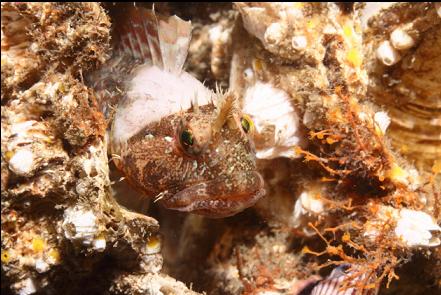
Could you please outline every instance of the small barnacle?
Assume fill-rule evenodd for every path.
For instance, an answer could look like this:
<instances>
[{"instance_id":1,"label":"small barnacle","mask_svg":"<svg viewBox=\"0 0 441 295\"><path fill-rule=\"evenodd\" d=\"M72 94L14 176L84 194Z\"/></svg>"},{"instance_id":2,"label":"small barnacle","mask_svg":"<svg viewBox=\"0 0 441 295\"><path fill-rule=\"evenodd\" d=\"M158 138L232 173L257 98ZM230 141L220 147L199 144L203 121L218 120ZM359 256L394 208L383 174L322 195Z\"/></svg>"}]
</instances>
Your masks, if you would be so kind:
<instances>
[{"instance_id":1,"label":"small barnacle","mask_svg":"<svg viewBox=\"0 0 441 295\"><path fill-rule=\"evenodd\" d=\"M324 214L324 204L320 198L319 190L314 189L310 189L302 192L295 203L293 213L291 219L291 226L295 228L302 228L305 235L310 236L314 234L306 225L309 221L318 219L320 215Z\"/></svg>"},{"instance_id":2,"label":"small barnacle","mask_svg":"<svg viewBox=\"0 0 441 295\"><path fill-rule=\"evenodd\" d=\"M269 44L276 44L280 43L283 39L286 33L286 28L283 24L279 23L273 23L266 29L264 37L265 41Z\"/></svg>"},{"instance_id":3,"label":"small barnacle","mask_svg":"<svg viewBox=\"0 0 441 295\"><path fill-rule=\"evenodd\" d=\"M400 56L398 52L394 49L389 41L383 41L379 46L376 52L377 56L377 57L383 64L387 66L391 66L395 64L400 60Z\"/></svg>"},{"instance_id":4,"label":"small barnacle","mask_svg":"<svg viewBox=\"0 0 441 295\"><path fill-rule=\"evenodd\" d=\"M396 28L391 34L390 39L393 46L395 48L399 50L403 50L411 48L415 43L414 39L404 30L400 28Z\"/></svg>"},{"instance_id":5,"label":"small barnacle","mask_svg":"<svg viewBox=\"0 0 441 295\"><path fill-rule=\"evenodd\" d=\"M248 69L245 69L243 73L244 77L245 80L250 83L253 81L255 76L253 70L250 68L246 68Z\"/></svg>"},{"instance_id":6,"label":"small barnacle","mask_svg":"<svg viewBox=\"0 0 441 295\"><path fill-rule=\"evenodd\" d=\"M295 21L304 17L302 9L304 4L302 3L296 2L298 3L294 3L291 7L287 8L285 12L287 21L290 22L295 22Z\"/></svg>"},{"instance_id":7,"label":"small barnacle","mask_svg":"<svg viewBox=\"0 0 441 295\"><path fill-rule=\"evenodd\" d=\"M297 35L292 38L292 47L297 50L304 50L307 46L307 40L305 36L301 35Z\"/></svg>"},{"instance_id":8,"label":"small barnacle","mask_svg":"<svg viewBox=\"0 0 441 295\"><path fill-rule=\"evenodd\" d=\"M426 213L419 211L407 209L401 209L395 230L395 234L409 247L420 246L426 246L430 247L439 246L441 243L441 241L439 237L434 236L435 232L438 236L441 231L441 227L434 222L433 218Z\"/></svg>"},{"instance_id":9,"label":"small barnacle","mask_svg":"<svg viewBox=\"0 0 441 295\"><path fill-rule=\"evenodd\" d=\"M149 238L146 245L146 254L155 254L160 252L161 248L161 242L159 237L155 235Z\"/></svg>"},{"instance_id":10,"label":"small barnacle","mask_svg":"<svg viewBox=\"0 0 441 295\"><path fill-rule=\"evenodd\" d=\"M66 209L64 215L64 220L62 226L66 238L73 241L77 241L82 242L83 245L90 245L93 241L96 233L98 229L97 224L97 218L93 211L77 207Z\"/></svg>"}]
</instances>

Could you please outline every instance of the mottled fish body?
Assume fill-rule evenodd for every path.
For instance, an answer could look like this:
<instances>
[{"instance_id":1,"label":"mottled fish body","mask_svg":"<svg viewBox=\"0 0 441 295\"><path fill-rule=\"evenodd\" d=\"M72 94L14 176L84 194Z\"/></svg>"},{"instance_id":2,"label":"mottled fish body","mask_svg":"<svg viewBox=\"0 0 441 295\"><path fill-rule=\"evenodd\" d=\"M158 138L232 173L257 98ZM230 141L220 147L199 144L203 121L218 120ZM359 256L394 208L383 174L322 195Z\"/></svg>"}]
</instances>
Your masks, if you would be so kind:
<instances>
[{"instance_id":1,"label":"mottled fish body","mask_svg":"<svg viewBox=\"0 0 441 295\"><path fill-rule=\"evenodd\" d=\"M120 39L117 43L115 56L94 79L95 87L103 101L115 103L117 95L109 98L109 94L120 92L114 114L110 132L110 144L116 166L121 170L132 185L147 196L154 198L168 208L183 211L201 214L212 217L223 217L232 215L254 204L264 193L262 178L256 170L255 150L251 138L254 127L249 117L245 116L238 107L237 98L231 93L214 93L194 77L182 70L186 58L191 35L191 24L175 16L167 18L156 15L153 11L140 8L131 8L124 12L125 20L115 26ZM119 91L108 91L113 87Z\"/></svg>"}]
</instances>

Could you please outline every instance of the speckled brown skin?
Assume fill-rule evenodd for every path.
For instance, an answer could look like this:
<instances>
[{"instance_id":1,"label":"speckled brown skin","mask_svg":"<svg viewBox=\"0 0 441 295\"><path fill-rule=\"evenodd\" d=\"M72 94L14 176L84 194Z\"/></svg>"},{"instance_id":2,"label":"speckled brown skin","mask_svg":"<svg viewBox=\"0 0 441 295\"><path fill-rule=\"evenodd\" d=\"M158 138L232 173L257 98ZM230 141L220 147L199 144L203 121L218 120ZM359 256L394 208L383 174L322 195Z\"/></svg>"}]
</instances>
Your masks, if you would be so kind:
<instances>
[{"instance_id":1,"label":"speckled brown skin","mask_svg":"<svg viewBox=\"0 0 441 295\"><path fill-rule=\"evenodd\" d=\"M256 171L254 147L250 139L250 134L245 133L240 124L241 114L238 110L231 110L221 128L215 133L214 128L214 122L219 115L214 104L198 107L162 118L159 122L153 122L131 138L121 150L121 158L117 161L117 165L124 173L131 184L148 196L156 199L167 208L195 213L217 218L233 215L253 205L265 192L263 188L263 179ZM181 143L180 135L183 130L188 130L192 133L194 141L193 145L187 148Z\"/></svg>"}]
</instances>

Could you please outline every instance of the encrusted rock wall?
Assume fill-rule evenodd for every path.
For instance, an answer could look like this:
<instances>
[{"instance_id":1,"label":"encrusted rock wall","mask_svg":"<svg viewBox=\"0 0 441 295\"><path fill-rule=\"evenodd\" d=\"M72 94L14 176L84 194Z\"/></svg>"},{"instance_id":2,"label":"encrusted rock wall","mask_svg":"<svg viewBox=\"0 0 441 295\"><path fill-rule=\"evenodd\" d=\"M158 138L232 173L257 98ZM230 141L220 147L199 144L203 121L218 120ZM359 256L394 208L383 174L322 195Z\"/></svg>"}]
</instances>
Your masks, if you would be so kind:
<instances>
[{"instance_id":1,"label":"encrusted rock wall","mask_svg":"<svg viewBox=\"0 0 441 295\"><path fill-rule=\"evenodd\" d=\"M112 196L105 133L107 124L103 115L98 109L94 93L83 82L83 75L99 66L108 58L110 51L110 19L98 3L2 3L2 29L1 78L2 96L1 185L2 291L18 294L79 294L101 293L124 294L145 294L192 293L182 284L165 275L160 274L162 263L157 221L147 216L127 211L118 205Z\"/></svg>"}]
</instances>

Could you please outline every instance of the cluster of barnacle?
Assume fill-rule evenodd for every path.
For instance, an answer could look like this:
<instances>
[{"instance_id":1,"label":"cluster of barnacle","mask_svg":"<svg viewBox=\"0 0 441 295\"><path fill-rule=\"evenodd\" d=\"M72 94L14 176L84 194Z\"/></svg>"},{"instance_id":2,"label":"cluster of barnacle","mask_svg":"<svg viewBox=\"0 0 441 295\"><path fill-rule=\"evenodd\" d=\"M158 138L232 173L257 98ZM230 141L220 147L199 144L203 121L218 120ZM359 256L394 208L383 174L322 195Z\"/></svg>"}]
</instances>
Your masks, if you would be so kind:
<instances>
[{"instance_id":1,"label":"cluster of barnacle","mask_svg":"<svg viewBox=\"0 0 441 295\"><path fill-rule=\"evenodd\" d=\"M440 140L439 136L441 124L439 111L441 83L439 76L441 32L440 4L422 3L418 5L404 5L390 8L371 19L369 28L365 32L364 44L369 58L365 66L371 81L368 91L376 103L387 108L392 121L388 134L395 148L402 154L414 162L420 170L430 170L433 165L433 161L441 157ZM407 10L406 14L402 14L401 10Z\"/></svg>"},{"instance_id":2,"label":"cluster of barnacle","mask_svg":"<svg viewBox=\"0 0 441 295\"><path fill-rule=\"evenodd\" d=\"M85 286L80 281L96 278L96 284L88 285L82 292L109 292L135 294L135 289L143 294L152 287L152 293L162 288L185 291L187 287L160 273L162 262L157 221L152 218L125 210L116 203L111 195L107 149L105 138L106 124L103 114L98 109L95 95L83 82L83 74L99 66L107 59L110 48L110 21L104 9L97 3L15 3L2 3L1 78L2 93L1 182L1 232L2 290L17 294L50 293L75 293ZM111 267L104 273L94 271L107 263L118 265L123 267ZM151 286L144 281L146 276L155 286Z\"/></svg>"},{"instance_id":3,"label":"cluster of barnacle","mask_svg":"<svg viewBox=\"0 0 441 295\"><path fill-rule=\"evenodd\" d=\"M299 3L237 3L233 6L240 14L229 38L230 63L230 88L245 98L242 102L245 112L251 115L256 126L256 146L261 168L267 187L267 196L256 205L256 209L267 222L281 225L298 236L306 237L304 250L301 255L314 254L308 262L311 272L299 276L304 278L314 273L313 269L348 263L353 266L348 285L360 289L378 289L384 279L389 283L398 277L395 272L399 265L409 261L414 249L438 246L440 242L438 235L441 229L436 220L440 218L439 192L440 187L439 138L439 99L440 87L439 74L440 26L439 5L431 3L409 4L404 3L373 8L369 4ZM231 271L238 268L225 267L225 258L222 263L212 262L219 277L232 283ZM263 292L250 271L248 283L243 284L242 289L254 285L256 293ZM254 247L244 245L243 259L256 259ZM324 251L317 246L317 236L323 243ZM287 157L291 163L284 162L276 157ZM275 258L268 265L283 261ZM368 281L354 279L368 276ZM432 273L433 277L439 278L440 273ZM284 275L274 275L271 279L280 278ZM270 289L275 292L284 293L276 288Z\"/></svg>"}]
</instances>

